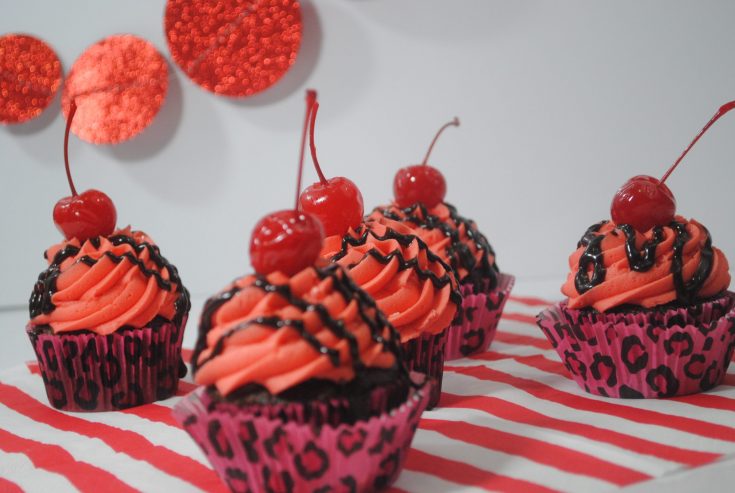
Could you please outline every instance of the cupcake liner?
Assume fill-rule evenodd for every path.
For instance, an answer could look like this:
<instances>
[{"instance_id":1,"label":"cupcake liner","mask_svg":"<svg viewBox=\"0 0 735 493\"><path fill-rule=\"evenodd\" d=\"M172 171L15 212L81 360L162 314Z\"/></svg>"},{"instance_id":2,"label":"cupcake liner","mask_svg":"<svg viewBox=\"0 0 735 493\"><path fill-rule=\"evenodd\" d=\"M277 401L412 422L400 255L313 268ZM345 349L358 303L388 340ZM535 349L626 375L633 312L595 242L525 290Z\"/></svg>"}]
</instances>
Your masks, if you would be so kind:
<instances>
[{"instance_id":1,"label":"cupcake liner","mask_svg":"<svg viewBox=\"0 0 735 493\"><path fill-rule=\"evenodd\" d=\"M268 415L268 411L257 414L225 401L215 401L205 388L199 388L180 401L173 409L174 416L200 447L222 480L235 492L277 491L300 492L328 491L341 492L373 491L389 487L399 475L421 415L429 399L429 380L422 376L417 376L422 382L418 388L411 388L405 401L400 406L367 419L348 424L317 426L296 420L277 418ZM295 407L312 407L314 403L291 405Z\"/></svg>"},{"instance_id":2,"label":"cupcake liner","mask_svg":"<svg viewBox=\"0 0 735 493\"><path fill-rule=\"evenodd\" d=\"M448 329L445 353L446 360L452 360L462 358L477 353L486 351L494 338L503 309L515 282L514 276L502 273L498 274L498 284L495 289L475 294L472 284L461 285L462 306L461 322L453 325Z\"/></svg>"},{"instance_id":3,"label":"cupcake liner","mask_svg":"<svg viewBox=\"0 0 735 493\"><path fill-rule=\"evenodd\" d=\"M431 393L427 409L432 409L438 405L441 395L441 391L445 357L445 348L447 329L437 334L425 334L401 344L404 361L409 371L414 371L428 375L432 381Z\"/></svg>"},{"instance_id":4,"label":"cupcake liner","mask_svg":"<svg viewBox=\"0 0 735 493\"><path fill-rule=\"evenodd\" d=\"M656 398L677 396L705 391L718 385L724 378L735 348L735 293L727 292L717 299L682 308L635 310L625 313L603 313L568 309L565 302L553 306L538 314L537 321L577 384L589 393L608 397L625 398Z\"/></svg>"},{"instance_id":5,"label":"cupcake liner","mask_svg":"<svg viewBox=\"0 0 735 493\"><path fill-rule=\"evenodd\" d=\"M49 402L55 408L67 411L107 411L127 408L167 398L175 394L183 367L181 359L181 348L186 316L179 326L167 321L157 328L123 329L107 335L98 335L88 331L56 334L40 332L30 323L26 329L36 354Z\"/></svg>"}]
</instances>

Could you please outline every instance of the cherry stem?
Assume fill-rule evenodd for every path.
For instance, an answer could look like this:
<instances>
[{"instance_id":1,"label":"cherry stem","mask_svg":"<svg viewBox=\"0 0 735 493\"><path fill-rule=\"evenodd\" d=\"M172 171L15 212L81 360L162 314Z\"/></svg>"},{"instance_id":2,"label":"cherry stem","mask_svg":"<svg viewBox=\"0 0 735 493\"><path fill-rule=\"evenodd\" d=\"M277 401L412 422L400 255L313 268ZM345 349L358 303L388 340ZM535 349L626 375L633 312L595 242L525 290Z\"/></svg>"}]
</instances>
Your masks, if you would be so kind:
<instances>
[{"instance_id":1,"label":"cherry stem","mask_svg":"<svg viewBox=\"0 0 735 493\"><path fill-rule=\"evenodd\" d=\"M303 126L300 151L298 172L295 205L294 210L298 210L300 191L301 193L304 155L305 155L306 139L309 122L309 118L313 107L316 101L317 95L316 91L309 89L306 93L306 112Z\"/></svg>"},{"instance_id":2,"label":"cherry stem","mask_svg":"<svg viewBox=\"0 0 735 493\"><path fill-rule=\"evenodd\" d=\"M66 124L65 134L64 139L64 156L66 173L69 185L73 196L77 196L78 195L73 182L71 174L68 153L68 148L69 138L72 121L77 110L77 106L73 98L70 104L69 112Z\"/></svg>"},{"instance_id":3,"label":"cherry stem","mask_svg":"<svg viewBox=\"0 0 735 493\"><path fill-rule=\"evenodd\" d=\"M731 101L721 106L715 114L688 146L672 166L669 168L660 181L662 185L691 149L711 126L720 118L725 114L735 108L735 101Z\"/></svg>"},{"instance_id":4,"label":"cherry stem","mask_svg":"<svg viewBox=\"0 0 735 493\"><path fill-rule=\"evenodd\" d=\"M323 173L319 164L317 157L314 135L314 131L316 118L319 106L318 101L315 101L313 105L311 113L310 128L310 149L313 163L321 183L326 185L328 182Z\"/></svg>"},{"instance_id":5,"label":"cherry stem","mask_svg":"<svg viewBox=\"0 0 735 493\"><path fill-rule=\"evenodd\" d=\"M433 140L430 146L422 163L422 165L427 165L429 157L437 140L444 130L450 126L457 126L457 128L460 124L459 118L455 117L452 121L448 122L441 127L438 131Z\"/></svg>"}]
</instances>

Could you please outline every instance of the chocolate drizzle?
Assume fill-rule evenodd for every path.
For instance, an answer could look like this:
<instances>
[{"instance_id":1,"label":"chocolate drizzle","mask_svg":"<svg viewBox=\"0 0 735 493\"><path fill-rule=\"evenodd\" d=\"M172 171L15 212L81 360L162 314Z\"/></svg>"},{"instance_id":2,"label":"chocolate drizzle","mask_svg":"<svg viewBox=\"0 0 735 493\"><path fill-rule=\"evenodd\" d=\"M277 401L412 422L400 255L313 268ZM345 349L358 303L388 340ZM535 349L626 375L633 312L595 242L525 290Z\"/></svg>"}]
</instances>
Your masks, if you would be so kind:
<instances>
[{"instance_id":1,"label":"chocolate drizzle","mask_svg":"<svg viewBox=\"0 0 735 493\"><path fill-rule=\"evenodd\" d=\"M200 362L200 355L207 347L207 335L213 327L213 317L220 307L226 303L244 289L259 289L266 293L275 293L302 312L316 312L324 326L338 338L347 340L353 367L356 373L366 370L366 366L360 357L358 342L354 335L345 327L343 322L333 317L324 305L310 302L295 295L288 284L272 284L265 277L257 276L253 283L241 288L236 286L209 299L203 308L197 341L192 358L193 373L223 352L227 339L255 325L270 327L274 330L289 328L295 331L320 354L327 356L334 367L338 367L340 363L340 356L337 350L323 345L317 338L306 329L302 320L284 319L277 316L266 316L256 317L227 329L213 346L210 354ZM330 278L334 289L342 296L346 303L357 302L359 316L369 328L372 340L382 346L383 351L389 351L396 355L396 362L400 361L400 336L377 306L374 300L353 282L341 266L333 263L323 268L313 268L320 279ZM389 338L383 335L387 329ZM405 373L405 369L399 364L400 369Z\"/></svg>"},{"instance_id":2,"label":"chocolate drizzle","mask_svg":"<svg viewBox=\"0 0 735 493\"><path fill-rule=\"evenodd\" d=\"M626 254L630 268L637 272L645 272L651 269L655 263L655 255L657 246L664 240L664 234L663 227L657 226L653 228L653 238L643 243L640 252L636 246L636 231L631 225L625 224L618 227L625 234L626 240Z\"/></svg>"},{"instance_id":3,"label":"chocolate drizzle","mask_svg":"<svg viewBox=\"0 0 735 493\"><path fill-rule=\"evenodd\" d=\"M604 281L606 270L604 266L601 243L605 236L596 234L599 230L608 221L603 221L589 227L578 243L578 248L586 247L579 261L579 267L575 279L575 286L578 292L581 294ZM591 278L589 275L590 269L592 273Z\"/></svg>"},{"instance_id":4,"label":"chocolate drizzle","mask_svg":"<svg viewBox=\"0 0 735 493\"><path fill-rule=\"evenodd\" d=\"M337 262L347 254L351 247L361 246L366 244L370 236L379 241L387 241L392 240L396 241L404 248L409 246L412 242L416 241L419 249L425 251L429 262L440 263L446 273L440 276L430 270L420 268L418 256L407 260L400 250L395 250L385 255L375 248L371 248L366 254L372 257L382 264L389 264L394 258L398 260L398 271L412 269L420 279L431 281L435 289L439 290L450 284L452 290L450 294L450 300L459 307L462 301L458 288L453 281L453 270L442 259L431 250L425 242L415 235L405 235L387 227L384 235L379 235L371 228L372 220L368 220L355 230L358 236L346 235L342 237L341 250L328 259L333 262Z\"/></svg>"},{"instance_id":5,"label":"chocolate drizzle","mask_svg":"<svg viewBox=\"0 0 735 493\"><path fill-rule=\"evenodd\" d=\"M180 295L175 304L176 313L172 321L179 326L190 309L189 293L182 284L176 267L172 265L161 255L158 246L145 242L138 243L131 236L119 234L109 237L109 241L116 246L123 244L129 245L136 253L126 252L118 256L109 251L102 254L116 264L126 259L137 267L145 277L154 277L159 288L171 292L175 288L179 291ZM61 264L67 259L75 256L81 251L79 247L69 244L57 253L48 268L40 274L30 298L29 307L31 318L44 314L50 313L56 308L51 299L56 290L56 281L61 272ZM156 266L158 270L148 269L138 257L144 250L148 251L151 260ZM75 261L81 262L91 267L100 260L85 255ZM101 246L100 238L96 237L88 240L97 250ZM165 269L169 275L169 280L163 278L160 272Z\"/></svg>"},{"instance_id":6,"label":"chocolate drizzle","mask_svg":"<svg viewBox=\"0 0 735 493\"><path fill-rule=\"evenodd\" d=\"M714 253L712 247L711 235L706 228L702 226L706 234L706 239L705 244L700 253L700 260L693 276L688 282L684 282L682 269L683 267L683 254L684 246L690 237L686 229L686 224L673 221L669 226L676 232L676 236L673 247L673 254L671 270L674 278L674 284L677 294L677 299L684 304L691 304L695 301L697 293L700 291L711 272Z\"/></svg>"},{"instance_id":7,"label":"chocolate drizzle","mask_svg":"<svg viewBox=\"0 0 735 493\"><path fill-rule=\"evenodd\" d=\"M469 273L459 280L460 284L471 283L478 290L483 290L487 288L493 289L497 286L499 269L496 263L489 260L489 256L495 257L495 253L485 236L478 231L474 222L458 214L456 209L452 204L444 203L448 210L451 223L444 222L438 216L430 214L429 210L422 204L415 204L406 208L398 209L400 213L396 212L393 208L377 208L373 211L378 213L391 220L411 223L416 226L428 230L438 229L451 240L445 251L446 255L453 270L457 273L459 268L463 268ZM462 239L460 230L462 226L466 235L483 254L479 263L470 248Z\"/></svg>"},{"instance_id":8,"label":"chocolate drizzle","mask_svg":"<svg viewBox=\"0 0 735 493\"><path fill-rule=\"evenodd\" d=\"M683 255L684 247L691 237L686 228L686 223L673 221L668 226L675 234L670 272L672 273L678 302L689 306L697 301L697 296L712 271L714 254L710 232L702 225L706 239L700 253L700 259L693 277L686 283L683 278ZM580 258L578 270L575 277L575 286L580 295L605 280L605 272L601 243L606 236L598 233L600 229L608 221L603 221L590 227L577 245L586 249ZM628 263L630 269L637 272L645 272L651 269L655 264L657 246L665 239L664 227L654 226L652 238L644 242L640 250L636 246L636 231L631 225L623 224L610 231L611 235L617 235L617 230L622 231L626 238L625 244ZM588 275L591 265L592 277Z\"/></svg>"}]
</instances>

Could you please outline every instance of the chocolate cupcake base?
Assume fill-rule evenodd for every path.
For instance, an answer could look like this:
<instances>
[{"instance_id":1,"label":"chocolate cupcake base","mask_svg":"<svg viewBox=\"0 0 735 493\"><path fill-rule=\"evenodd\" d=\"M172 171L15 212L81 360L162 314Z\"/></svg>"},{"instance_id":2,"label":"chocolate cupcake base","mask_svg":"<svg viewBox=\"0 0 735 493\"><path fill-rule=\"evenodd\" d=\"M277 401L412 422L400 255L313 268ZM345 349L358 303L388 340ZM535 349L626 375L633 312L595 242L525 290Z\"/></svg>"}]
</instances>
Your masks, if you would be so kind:
<instances>
[{"instance_id":1,"label":"chocolate cupcake base","mask_svg":"<svg viewBox=\"0 0 735 493\"><path fill-rule=\"evenodd\" d=\"M563 302L553 306L537 315L537 323L558 353L563 363L579 386L590 393L607 397L626 398L657 398L678 396L706 391L718 385L724 378L735 348L735 293L727 292L717 298L687 307L671 307L604 313L588 310L572 310Z\"/></svg>"},{"instance_id":2,"label":"chocolate cupcake base","mask_svg":"<svg viewBox=\"0 0 735 493\"><path fill-rule=\"evenodd\" d=\"M83 412L119 410L165 399L175 394L179 379L185 375L186 369L181 359L181 348L186 317L179 326L167 320L139 329L122 329L107 335L98 335L89 331L54 334L47 329L29 324L26 329L36 354L49 402L53 407L61 410Z\"/></svg>"},{"instance_id":3,"label":"chocolate cupcake base","mask_svg":"<svg viewBox=\"0 0 735 493\"><path fill-rule=\"evenodd\" d=\"M300 417L323 415L323 423L340 411L333 403L321 401L285 404L276 412L267 405L243 407L213 395L211 390L199 388L180 401L173 409L174 416L200 447L220 477L232 491L372 491L388 488L399 475L420 417L428 402L430 383L426 376L414 374L415 386L410 386L404 400L397 407L384 409L367 419L333 425L314 426L313 419L304 420ZM370 395L374 407L380 407L384 394L378 387Z\"/></svg>"}]
</instances>

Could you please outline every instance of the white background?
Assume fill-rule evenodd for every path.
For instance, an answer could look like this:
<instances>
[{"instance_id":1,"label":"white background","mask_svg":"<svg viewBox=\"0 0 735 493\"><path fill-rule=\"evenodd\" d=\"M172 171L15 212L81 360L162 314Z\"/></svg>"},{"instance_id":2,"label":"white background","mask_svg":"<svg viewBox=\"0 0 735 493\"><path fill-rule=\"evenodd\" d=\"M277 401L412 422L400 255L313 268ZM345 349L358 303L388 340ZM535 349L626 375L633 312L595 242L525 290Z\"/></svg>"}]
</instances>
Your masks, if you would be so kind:
<instances>
[{"instance_id":1,"label":"white background","mask_svg":"<svg viewBox=\"0 0 735 493\"><path fill-rule=\"evenodd\" d=\"M297 63L279 84L254 98L236 100L216 96L199 88L172 64L168 99L153 125L137 138L117 146L94 146L72 137L70 153L78 189L99 188L114 198L120 223L148 232L178 269L193 294L204 297L250 269L247 252L250 229L263 214L292 206L305 87L319 89L321 104L316 138L326 175L346 175L360 185L368 208L391 200L393 175L399 167L420 162L437 127L457 114L463 126L446 131L431 160L447 176L449 201L478 223L496 249L500 266L523 281L544 280L560 286L567 270L566 261L587 226L609 216L609 202L618 186L636 173L660 176L721 104L735 98L734 28L735 3L724 1L563 1L313 0L304 4L304 43ZM43 250L61 239L50 217L54 203L69 192L64 175L62 153L63 124L58 99L40 118L24 125L0 127L0 233L2 237L0 307L25 306L36 276L44 267ZM164 1L0 1L0 32L27 32L45 39L59 54L66 72L87 46L113 33L132 33L148 39L170 60L163 30ZM716 245L735 259L735 232L731 218L735 117L727 117L711 130L669 181L683 215L697 218L710 228ZM315 180L314 171L307 169L306 184Z\"/></svg>"},{"instance_id":2,"label":"white background","mask_svg":"<svg viewBox=\"0 0 735 493\"><path fill-rule=\"evenodd\" d=\"M180 271L197 304L234 277L249 271L247 248L251 227L264 213L292 206L304 88L318 88L322 105L317 133L321 161L328 176L347 175L360 185L368 207L389 201L394 170L420 161L437 127L457 114L463 127L448 130L434 152L433 164L445 173L449 186L448 198L465 215L475 218L496 249L500 266L520 279L519 288L553 296L567 272L566 259L589 224L608 217L609 202L617 187L636 173L660 176L721 104L735 98L735 28L735 1L628 0L603 3L587 1L393 0L311 0L304 4L304 42L297 64L277 86L251 99L231 100L202 91L172 65L168 100L153 125L133 141L114 147L97 147L72 139L73 172L79 189L98 188L109 194L117 204L119 223L149 232ZM68 194L62 159L63 124L58 102L31 124L0 128L0 311L3 334L0 368L32 357L22 329L28 297L37 274L44 268L43 250L61 239L50 218L54 202ZM114 33L133 33L152 41L170 61L163 30L164 1L0 0L0 33L26 32L43 38L58 52L66 72L88 45ZM699 219L711 229L716 246L735 259L735 229L732 221L735 141L735 115L724 119L702 140L669 182L683 215ZM731 463L721 463L690 475L666 478L655 491L685 491L706 485L712 491L724 491L733 480ZM195 324L191 324L186 337L191 346ZM653 491L650 484L641 484L634 491ZM316 177L309 169L306 183Z\"/></svg>"}]
</instances>

